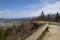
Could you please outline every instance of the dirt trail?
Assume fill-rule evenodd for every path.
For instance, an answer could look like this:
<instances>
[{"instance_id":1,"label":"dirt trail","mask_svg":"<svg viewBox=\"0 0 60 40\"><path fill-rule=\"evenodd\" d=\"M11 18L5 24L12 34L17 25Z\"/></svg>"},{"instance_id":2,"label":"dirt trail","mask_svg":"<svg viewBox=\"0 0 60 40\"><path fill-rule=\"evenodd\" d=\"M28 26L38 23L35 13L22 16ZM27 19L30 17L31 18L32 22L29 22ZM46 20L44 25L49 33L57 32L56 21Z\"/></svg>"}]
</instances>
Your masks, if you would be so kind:
<instances>
[{"instance_id":1,"label":"dirt trail","mask_svg":"<svg viewBox=\"0 0 60 40\"><path fill-rule=\"evenodd\" d=\"M50 25L49 28L49 32L48 32L43 40L60 40L60 26L54 25Z\"/></svg>"},{"instance_id":2,"label":"dirt trail","mask_svg":"<svg viewBox=\"0 0 60 40\"><path fill-rule=\"evenodd\" d=\"M50 25L45 25L46 26L42 28L38 30L36 30L38 31L34 33L25 40L36 40L42 33L47 26L49 26L49 31L43 39L44 40L60 40L60 23L52 22L50 22ZM38 21L34 21L39 24L40 23L47 23L48 24L49 22Z\"/></svg>"}]
</instances>

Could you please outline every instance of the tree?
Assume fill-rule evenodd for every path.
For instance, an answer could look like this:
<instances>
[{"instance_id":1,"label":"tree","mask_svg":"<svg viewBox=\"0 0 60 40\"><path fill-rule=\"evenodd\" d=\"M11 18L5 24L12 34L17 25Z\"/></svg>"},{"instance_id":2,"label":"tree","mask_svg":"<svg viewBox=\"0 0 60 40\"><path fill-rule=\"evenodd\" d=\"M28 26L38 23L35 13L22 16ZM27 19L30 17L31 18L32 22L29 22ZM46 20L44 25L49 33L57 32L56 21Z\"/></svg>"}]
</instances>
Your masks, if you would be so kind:
<instances>
[{"instance_id":1,"label":"tree","mask_svg":"<svg viewBox=\"0 0 60 40\"><path fill-rule=\"evenodd\" d=\"M47 17L48 21L49 21L53 20L52 19L51 15L49 13L48 15L48 19Z\"/></svg>"},{"instance_id":2,"label":"tree","mask_svg":"<svg viewBox=\"0 0 60 40\"><path fill-rule=\"evenodd\" d=\"M48 18L47 19L49 22L50 25L50 22L52 19L50 14L48 14Z\"/></svg>"},{"instance_id":3,"label":"tree","mask_svg":"<svg viewBox=\"0 0 60 40\"><path fill-rule=\"evenodd\" d=\"M45 20L45 16L43 10L40 16L39 15L40 20Z\"/></svg>"},{"instance_id":4,"label":"tree","mask_svg":"<svg viewBox=\"0 0 60 40\"><path fill-rule=\"evenodd\" d=\"M58 12L57 12L55 20L57 22L59 20L59 16Z\"/></svg>"}]
</instances>

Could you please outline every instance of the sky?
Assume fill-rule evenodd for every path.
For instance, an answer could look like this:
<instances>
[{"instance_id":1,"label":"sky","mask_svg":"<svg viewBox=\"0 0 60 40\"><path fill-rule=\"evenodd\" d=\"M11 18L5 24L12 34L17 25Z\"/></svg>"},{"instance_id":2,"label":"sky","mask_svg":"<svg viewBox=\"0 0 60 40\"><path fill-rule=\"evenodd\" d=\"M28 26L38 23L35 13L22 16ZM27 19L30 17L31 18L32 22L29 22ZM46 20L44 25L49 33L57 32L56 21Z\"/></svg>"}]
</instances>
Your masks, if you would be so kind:
<instances>
[{"instance_id":1,"label":"sky","mask_svg":"<svg viewBox=\"0 0 60 40\"><path fill-rule=\"evenodd\" d=\"M31 17L35 17L40 15L43 10L44 12L44 14L53 14L59 12L60 14L60 0L0 0L0 18L20 18Z\"/></svg>"}]
</instances>

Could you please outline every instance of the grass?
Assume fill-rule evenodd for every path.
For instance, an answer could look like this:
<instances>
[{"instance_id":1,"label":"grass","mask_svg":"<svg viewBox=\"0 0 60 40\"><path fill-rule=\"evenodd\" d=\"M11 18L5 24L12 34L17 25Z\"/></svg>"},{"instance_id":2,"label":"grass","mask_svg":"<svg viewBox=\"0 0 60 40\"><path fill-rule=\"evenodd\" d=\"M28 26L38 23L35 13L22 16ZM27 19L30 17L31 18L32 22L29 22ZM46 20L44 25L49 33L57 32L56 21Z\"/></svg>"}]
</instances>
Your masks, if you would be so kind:
<instances>
[{"instance_id":1,"label":"grass","mask_svg":"<svg viewBox=\"0 0 60 40\"><path fill-rule=\"evenodd\" d=\"M48 27L44 30L46 31L42 31L44 32L36 39L39 40L43 40L43 39L45 36L49 31L48 32Z\"/></svg>"}]
</instances>

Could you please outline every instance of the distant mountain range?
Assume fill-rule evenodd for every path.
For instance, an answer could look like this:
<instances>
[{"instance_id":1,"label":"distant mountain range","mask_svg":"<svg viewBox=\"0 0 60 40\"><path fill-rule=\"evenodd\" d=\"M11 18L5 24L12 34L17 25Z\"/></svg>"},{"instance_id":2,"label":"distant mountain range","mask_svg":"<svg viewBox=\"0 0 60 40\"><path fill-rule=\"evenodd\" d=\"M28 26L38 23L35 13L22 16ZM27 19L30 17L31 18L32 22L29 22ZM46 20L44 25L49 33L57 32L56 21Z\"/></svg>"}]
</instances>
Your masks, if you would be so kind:
<instances>
[{"instance_id":1,"label":"distant mountain range","mask_svg":"<svg viewBox=\"0 0 60 40\"><path fill-rule=\"evenodd\" d=\"M0 22L21 22L31 20L31 18L20 18L12 19L0 18Z\"/></svg>"},{"instance_id":2,"label":"distant mountain range","mask_svg":"<svg viewBox=\"0 0 60 40\"><path fill-rule=\"evenodd\" d=\"M21 22L31 20L32 18L33 17L30 18L18 18L12 19L0 18L0 22ZM55 18L56 16L56 14L51 14L50 13L51 17ZM48 15L49 14L45 15L47 18ZM37 18L38 17L34 17L33 18ZM60 13L59 14L60 16Z\"/></svg>"}]
</instances>

